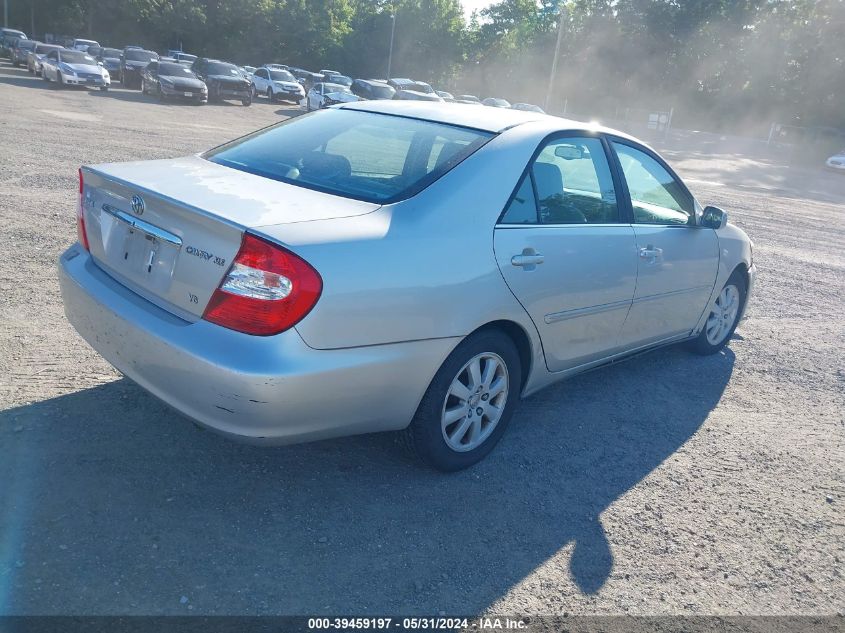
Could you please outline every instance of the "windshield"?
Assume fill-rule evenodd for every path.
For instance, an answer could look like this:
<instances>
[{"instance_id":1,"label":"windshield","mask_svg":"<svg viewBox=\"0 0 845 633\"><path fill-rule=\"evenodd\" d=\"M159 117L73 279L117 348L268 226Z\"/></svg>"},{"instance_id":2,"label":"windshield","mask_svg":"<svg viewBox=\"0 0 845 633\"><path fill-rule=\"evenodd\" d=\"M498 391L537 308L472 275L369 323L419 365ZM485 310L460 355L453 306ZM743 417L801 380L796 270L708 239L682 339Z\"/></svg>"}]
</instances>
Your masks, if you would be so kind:
<instances>
[{"instance_id":1,"label":"windshield","mask_svg":"<svg viewBox=\"0 0 845 633\"><path fill-rule=\"evenodd\" d=\"M327 79L332 83L341 85L346 86L352 86L352 79L346 76L340 75L330 75Z\"/></svg>"},{"instance_id":2,"label":"windshield","mask_svg":"<svg viewBox=\"0 0 845 633\"><path fill-rule=\"evenodd\" d=\"M46 54L54 50L60 50L61 47L53 45L47 45L41 44L36 47L35 52L37 54Z\"/></svg>"},{"instance_id":3,"label":"windshield","mask_svg":"<svg viewBox=\"0 0 845 633\"><path fill-rule=\"evenodd\" d=\"M36 45L35 41L29 40L18 40L17 47L23 50L27 50L34 49Z\"/></svg>"},{"instance_id":4,"label":"windshield","mask_svg":"<svg viewBox=\"0 0 845 633\"><path fill-rule=\"evenodd\" d=\"M136 61L149 62L155 59L158 59L158 55L153 52L136 49L132 49L125 52L125 59L128 61Z\"/></svg>"},{"instance_id":5,"label":"windshield","mask_svg":"<svg viewBox=\"0 0 845 633\"><path fill-rule=\"evenodd\" d=\"M208 64L208 69L207 71L209 75L228 75L240 77L242 75L239 69L235 66L230 64L218 62L212 62Z\"/></svg>"},{"instance_id":6,"label":"windshield","mask_svg":"<svg viewBox=\"0 0 845 633\"><path fill-rule=\"evenodd\" d=\"M100 55L105 58L119 58L121 54L120 50L112 48L105 48L101 50Z\"/></svg>"},{"instance_id":7,"label":"windshield","mask_svg":"<svg viewBox=\"0 0 845 633\"><path fill-rule=\"evenodd\" d=\"M190 54L180 53L175 57L180 60L184 61L188 61L192 62L196 60L198 56Z\"/></svg>"},{"instance_id":8,"label":"windshield","mask_svg":"<svg viewBox=\"0 0 845 633\"><path fill-rule=\"evenodd\" d=\"M194 73L187 67L178 63L170 62L163 62L165 63L160 63L158 72L159 76L187 77L192 78L194 77Z\"/></svg>"},{"instance_id":9,"label":"windshield","mask_svg":"<svg viewBox=\"0 0 845 633\"><path fill-rule=\"evenodd\" d=\"M406 198L425 188L462 161L493 137L491 133L427 121L374 113L337 109L296 117L206 153L204 157L212 162L267 178L350 198L381 203Z\"/></svg>"},{"instance_id":10,"label":"windshield","mask_svg":"<svg viewBox=\"0 0 845 633\"><path fill-rule=\"evenodd\" d=\"M324 88L323 93L326 94L336 92L342 92L349 93L350 91L348 87L342 85L330 83L326 83L322 85Z\"/></svg>"},{"instance_id":11,"label":"windshield","mask_svg":"<svg viewBox=\"0 0 845 633\"><path fill-rule=\"evenodd\" d=\"M96 65L97 63L94 58L87 54L79 51L62 51L60 55L62 62L72 64L81 64Z\"/></svg>"},{"instance_id":12,"label":"windshield","mask_svg":"<svg viewBox=\"0 0 845 633\"><path fill-rule=\"evenodd\" d=\"M268 70L271 79L275 81L281 81L294 82L296 81L292 74L286 71L282 70Z\"/></svg>"}]
</instances>

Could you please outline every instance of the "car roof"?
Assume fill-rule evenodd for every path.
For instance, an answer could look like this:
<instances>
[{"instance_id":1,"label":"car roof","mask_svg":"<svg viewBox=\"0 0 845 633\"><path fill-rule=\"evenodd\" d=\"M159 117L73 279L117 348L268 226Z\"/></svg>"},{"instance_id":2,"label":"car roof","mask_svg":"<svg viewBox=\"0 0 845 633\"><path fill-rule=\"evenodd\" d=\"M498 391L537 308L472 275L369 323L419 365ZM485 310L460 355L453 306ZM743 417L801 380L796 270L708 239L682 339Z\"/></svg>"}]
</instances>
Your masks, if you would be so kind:
<instances>
[{"instance_id":1,"label":"car roof","mask_svg":"<svg viewBox=\"0 0 845 633\"><path fill-rule=\"evenodd\" d=\"M339 106L344 109L396 115L471 128L496 133L502 132L509 128L526 123L537 122L547 123L550 130L572 130L595 131L610 133L626 138L633 138L626 134L597 124L581 122L536 112L498 108L472 104L468 105L438 102L380 100L376 101L363 101Z\"/></svg>"}]
</instances>

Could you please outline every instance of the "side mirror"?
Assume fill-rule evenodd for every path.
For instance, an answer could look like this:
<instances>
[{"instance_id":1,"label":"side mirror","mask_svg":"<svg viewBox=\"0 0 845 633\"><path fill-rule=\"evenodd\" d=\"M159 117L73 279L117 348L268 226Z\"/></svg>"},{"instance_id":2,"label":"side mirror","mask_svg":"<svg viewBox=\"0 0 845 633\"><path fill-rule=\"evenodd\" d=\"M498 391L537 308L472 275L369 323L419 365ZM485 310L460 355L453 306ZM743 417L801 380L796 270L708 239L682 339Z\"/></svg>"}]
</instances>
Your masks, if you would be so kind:
<instances>
[{"instance_id":1,"label":"side mirror","mask_svg":"<svg viewBox=\"0 0 845 633\"><path fill-rule=\"evenodd\" d=\"M717 230L725 227L728 221L728 214L723 210L714 206L708 206L704 208L700 223L701 226Z\"/></svg>"}]
</instances>

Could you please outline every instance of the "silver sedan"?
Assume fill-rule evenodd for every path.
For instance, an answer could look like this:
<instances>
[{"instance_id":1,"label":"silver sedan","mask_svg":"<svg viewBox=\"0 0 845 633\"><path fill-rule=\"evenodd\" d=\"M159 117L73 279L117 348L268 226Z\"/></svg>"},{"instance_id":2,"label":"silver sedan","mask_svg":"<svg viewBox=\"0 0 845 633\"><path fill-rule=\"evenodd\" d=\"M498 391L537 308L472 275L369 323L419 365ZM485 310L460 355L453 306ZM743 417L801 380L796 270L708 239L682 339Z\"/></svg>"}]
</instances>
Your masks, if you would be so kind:
<instances>
[{"instance_id":1,"label":"silver sedan","mask_svg":"<svg viewBox=\"0 0 845 633\"><path fill-rule=\"evenodd\" d=\"M519 401L553 382L648 349L683 341L700 354L718 353L728 342L743 313L755 279L751 240L716 207L702 207L663 159L647 146L620 132L530 112L467 105L374 101L340 106L291 119L199 155L176 159L86 166L79 171L78 242L60 257L60 279L67 317L83 338L125 375L190 418L224 434L256 442L287 443L376 431L396 431L427 464L443 470L460 470L482 459L502 437Z\"/></svg>"}]
</instances>

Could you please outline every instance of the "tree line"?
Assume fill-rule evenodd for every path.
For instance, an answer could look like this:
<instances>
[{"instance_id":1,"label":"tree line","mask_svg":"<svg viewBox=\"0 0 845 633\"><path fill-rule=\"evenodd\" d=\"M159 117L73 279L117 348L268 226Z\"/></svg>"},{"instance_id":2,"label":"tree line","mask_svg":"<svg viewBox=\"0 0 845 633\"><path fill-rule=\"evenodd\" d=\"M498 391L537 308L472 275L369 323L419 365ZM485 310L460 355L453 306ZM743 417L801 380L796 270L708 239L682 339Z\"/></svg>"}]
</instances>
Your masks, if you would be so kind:
<instances>
[{"instance_id":1,"label":"tree line","mask_svg":"<svg viewBox=\"0 0 845 633\"><path fill-rule=\"evenodd\" d=\"M395 31L391 74L426 80L443 89L545 104L554 50L560 33L560 51L549 109L558 114L564 109L579 116L618 117L624 112L675 108L676 123L707 129L761 133L771 122L845 129L845 0L501 0L465 19L460 0L9 0L10 25L41 35L46 33L88 36L106 45L138 44L158 50L181 47L188 52L228 59L243 64L278 62L314 69L333 67L356 77L385 77L392 27Z\"/></svg>"}]
</instances>

